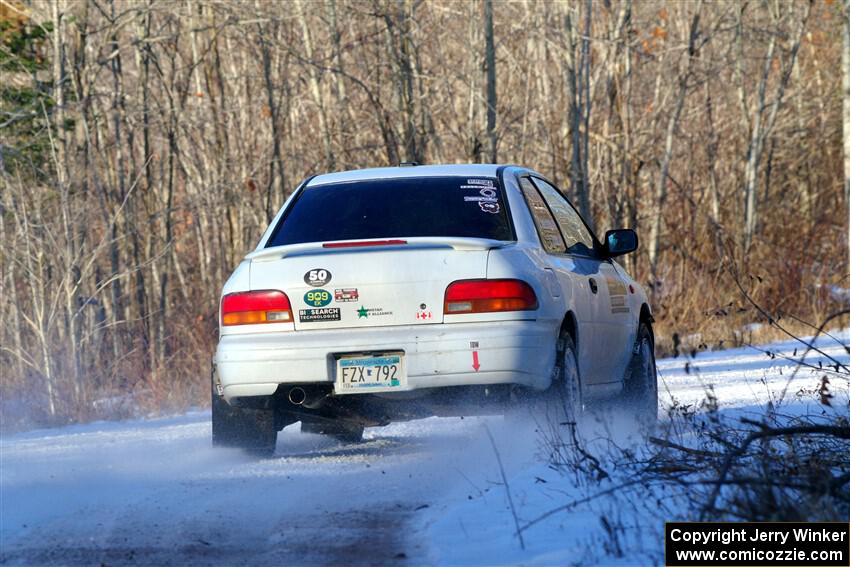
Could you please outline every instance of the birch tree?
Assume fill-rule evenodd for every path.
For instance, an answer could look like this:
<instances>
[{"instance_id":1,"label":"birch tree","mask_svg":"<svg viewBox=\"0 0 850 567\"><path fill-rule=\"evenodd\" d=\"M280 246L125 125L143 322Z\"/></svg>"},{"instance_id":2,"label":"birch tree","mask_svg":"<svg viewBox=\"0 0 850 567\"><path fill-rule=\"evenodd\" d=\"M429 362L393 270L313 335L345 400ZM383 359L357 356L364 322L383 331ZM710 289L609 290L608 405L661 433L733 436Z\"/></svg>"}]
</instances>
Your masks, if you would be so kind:
<instances>
[{"instance_id":1,"label":"birch tree","mask_svg":"<svg viewBox=\"0 0 850 567\"><path fill-rule=\"evenodd\" d=\"M756 234L758 218L760 166L767 140L774 130L778 113L782 105L811 9L811 2L802 2L802 14L798 16L783 56L777 53L778 34L770 34L755 98L750 131L750 137L745 166L744 195L744 218L743 245L744 251L748 251ZM785 19L795 19L795 5L786 5L779 0L775 0L769 6L771 20L778 28ZM778 60L779 78L773 91L768 98L768 88L776 61Z\"/></svg>"}]
</instances>

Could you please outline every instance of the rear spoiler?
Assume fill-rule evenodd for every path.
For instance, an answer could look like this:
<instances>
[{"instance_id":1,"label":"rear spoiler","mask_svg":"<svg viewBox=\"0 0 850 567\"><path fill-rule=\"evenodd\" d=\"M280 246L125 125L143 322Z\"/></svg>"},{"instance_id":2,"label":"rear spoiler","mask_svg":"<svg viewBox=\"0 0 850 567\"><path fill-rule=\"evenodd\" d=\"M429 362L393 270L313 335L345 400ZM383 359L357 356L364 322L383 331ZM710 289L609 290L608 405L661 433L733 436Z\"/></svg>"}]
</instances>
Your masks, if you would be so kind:
<instances>
[{"instance_id":1,"label":"rear spoiler","mask_svg":"<svg viewBox=\"0 0 850 567\"><path fill-rule=\"evenodd\" d=\"M271 247L256 250L245 256L245 260L258 261L270 261L290 257L340 253L341 252L360 252L384 250L450 248L457 251L484 251L504 247L515 243L511 241L504 241L482 238L446 237L412 237L408 238L388 240L385 245L375 245L375 241L370 239L345 241L345 247L324 247L325 242L304 243ZM356 245L363 242L362 248Z\"/></svg>"}]
</instances>

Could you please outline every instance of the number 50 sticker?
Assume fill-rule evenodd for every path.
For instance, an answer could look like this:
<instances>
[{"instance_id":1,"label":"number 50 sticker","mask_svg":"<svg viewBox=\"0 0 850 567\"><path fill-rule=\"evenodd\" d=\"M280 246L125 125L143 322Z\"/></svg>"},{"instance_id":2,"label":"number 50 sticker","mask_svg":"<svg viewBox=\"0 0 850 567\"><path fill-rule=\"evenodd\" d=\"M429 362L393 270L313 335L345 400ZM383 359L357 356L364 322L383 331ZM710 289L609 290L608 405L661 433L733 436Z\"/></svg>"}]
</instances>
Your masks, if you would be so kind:
<instances>
[{"instance_id":1,"label":"number 50 sticker","mask_svg":"<svg viewBox=\"0 0 850 567\"><path fill-rule=\"evenodd\" d=\"M314 287L322 287L331 281L332 275L327 269L310 269L304 276L305 283Z\"/></svg>"}]
</instances>

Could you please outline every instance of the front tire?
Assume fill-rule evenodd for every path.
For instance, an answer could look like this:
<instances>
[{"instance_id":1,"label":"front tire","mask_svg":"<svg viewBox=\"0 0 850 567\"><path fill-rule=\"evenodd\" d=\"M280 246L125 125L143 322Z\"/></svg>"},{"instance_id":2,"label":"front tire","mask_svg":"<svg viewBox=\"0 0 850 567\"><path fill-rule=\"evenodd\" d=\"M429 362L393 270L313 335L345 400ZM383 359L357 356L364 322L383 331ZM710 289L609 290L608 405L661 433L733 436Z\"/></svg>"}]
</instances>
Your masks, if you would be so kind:
<instances>
[{"instance_id":1,"label":"front tire","mask_svg":"<svg viewBox=\"0 0 850 567\"><path fill-rule=\"evenodd\" d=\"M641 322L638 332L635 352L633 356L625 382L623 396L628 409L633 412L638 419L650 422L657 421L658 402L657 372L654 351L654 340L652 331L647 322Z\"/></svg>"},{"instance_id":2,"label":"front tire","mask_svg":"<svg viewBox=\"0 0 850 567\"><path fill-rule=\"evenodd\" d=\"M273 454L276 446L277 430L274 418L274 411L270 409L255 409L230 406L216 391L214 376L211 387L212 446L219 447L239 448L253 455L267 457Z\"/></svg>"}]
</instances>

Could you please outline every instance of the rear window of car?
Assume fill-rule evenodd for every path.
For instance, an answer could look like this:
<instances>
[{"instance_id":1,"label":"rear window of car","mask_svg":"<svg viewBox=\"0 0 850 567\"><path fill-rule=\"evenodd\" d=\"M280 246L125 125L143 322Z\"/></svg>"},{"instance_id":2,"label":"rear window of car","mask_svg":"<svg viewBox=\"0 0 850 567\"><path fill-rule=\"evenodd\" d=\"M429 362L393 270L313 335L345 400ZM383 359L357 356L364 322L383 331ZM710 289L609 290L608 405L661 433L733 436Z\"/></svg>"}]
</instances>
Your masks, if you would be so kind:
<instances>
[{"instance_id":1,"label":"rear window of car","mask_svg":"<svg viewBox=\"0 0 850 567\"><path fill-rule=\"evenodd\" d=\"M305 188L284 214L268 243L267 247L302 243L402 237L473 237L507 241L514 240L503 193L497 178L461 176L363 180L320 185Z\"/></svg>"}]
</instances>

